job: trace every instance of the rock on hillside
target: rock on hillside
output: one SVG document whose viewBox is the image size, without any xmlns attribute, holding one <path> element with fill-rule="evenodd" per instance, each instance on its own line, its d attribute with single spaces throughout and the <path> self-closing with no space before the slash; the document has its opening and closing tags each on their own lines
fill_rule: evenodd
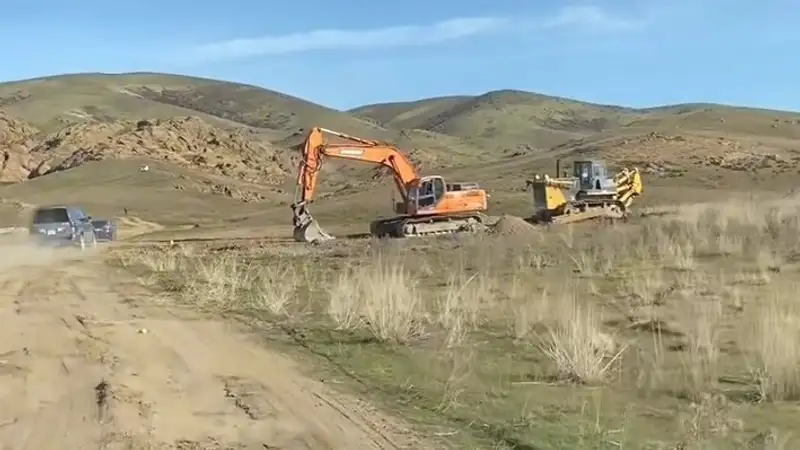
<svg viewBox="0 0 800 450">
<path fill-rule="evenodd" d="M 705 135 L 651 132 L 645 134 L 610 138 L 598 141 L 578 141 L 558 147 L 554 150 L 561 150 L 571 147 L 568 153 L 576 159 L 583 158 L 599 158 L 619 166 L 635 165 L 649 172 L 667 176 L 678 176 L 688 169 L 698 169 L 705 168 L 752 172 L 768 171 L 775 174 L 795 170 L 800 162 L 800 156 L 795 150 L 772 142 L 753 140 L 743 140 Z"/>
<path fill-rule="evenodd" d="M 248 138 L 248 131 L 219 129 L 195 117 L 159 120 L 121 121 L 107 123 L 87 123 L 70 126 L 54 134 L 31 151 L 36 154 L 54 161 L 54 165 L 47 173 L 70 169 L 85 163 L 110 158 L 131 158 L 142 157 L 156 159 L 186 167 L 198 168 L 207 172 L 239 179 L 245 181 L 273 185 L 281 182 L 286 174 L 288 161 L 283 154 L 264 142 Z"/>
<path fill-rule="evenodd" d="M 15 182 L 27 179 L 31 173 L 36 171 L 38 165 L 28 150 L 35 144 L 34 140 L 39 131 L 25 122 L 8 115 L 0 109 L 0 158 L 0 182 Z"/>
</svg>

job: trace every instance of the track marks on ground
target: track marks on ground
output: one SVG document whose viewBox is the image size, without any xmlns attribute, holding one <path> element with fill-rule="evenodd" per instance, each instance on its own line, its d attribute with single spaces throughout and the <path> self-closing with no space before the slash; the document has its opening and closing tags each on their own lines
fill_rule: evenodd
<svg viewBox="0 0 800 450">
<path fill-rule="evenodd" d="M 206 450 L 217 449 L 386 449 L 419 448 L 406 431 L 361 402 L 344 397 L 336 398 L 322 383 L 303 377 L 290 359 L 257 346 L 251 339 L 221 321 L 200 319 L 183 321 L 177 313 L 147 304 L 145 292 L 133 292 L 129 283 L 117 283 L 98 261 L 88 259 L 29 270 L 5 271 L 0 277 L 0 403 L 11 406 L 0 411 L 0 442 L 8 443 L 2 450 L 99 448 L 135 450 L 168 449 Z"/>
</svg>

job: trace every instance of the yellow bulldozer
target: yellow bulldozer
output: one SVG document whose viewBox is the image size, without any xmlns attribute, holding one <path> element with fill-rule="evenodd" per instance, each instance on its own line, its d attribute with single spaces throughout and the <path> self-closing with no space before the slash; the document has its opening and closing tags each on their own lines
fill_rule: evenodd
<svg viewBox="0 0 800 450">
<path fill-rule="evenodd" d="M 621 219 L 628 216 L 632 202 L 643 192 L 642 179 L 638 168 L 624 169 L 612 176 L 609 175 L 604 165 L 597 161 L 574 161 L 572 177 L 561 173 L 560 168 L 561 161 L 556 160 L 556 174 L 562 174 L 554 179 L 547 175 L 538 174 L 532 179 L 527 181 L 527 186 L 532 189 L 534 208 L 533 221 L 543 223 L 565 224 L 600 218 L 613 219 Z"/>
</svg>

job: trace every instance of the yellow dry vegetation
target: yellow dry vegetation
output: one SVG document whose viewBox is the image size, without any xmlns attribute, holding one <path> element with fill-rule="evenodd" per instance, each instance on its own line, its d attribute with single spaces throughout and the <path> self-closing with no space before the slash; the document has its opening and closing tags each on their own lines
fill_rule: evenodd
<svg viewBox="0 0 800 450">
<path fill-rule="evenodd" d="M 465 238 L 409 241 L 352 240 L 321 248 L 290 245 L 246 246 L 225 249 L 180 245 L 120 252 L 116 263 L 136 273 L 145 284 L 167 294 L 162 300 L 241 319 L 290 352 L 323 357 L 325 374 L 412 419 L 424 433 L 454 448 L 789 448 L 798 443 L 789 432 L 800 417 L 790 403 L 800 399 L 800 306 L 796 303 L 798 261 L 800 257 L 800 198 L 772 201 L 757 200 L 677 206 L 648 211 L 630 222 L 608 227 L 587 225 Z"/>
</svg>

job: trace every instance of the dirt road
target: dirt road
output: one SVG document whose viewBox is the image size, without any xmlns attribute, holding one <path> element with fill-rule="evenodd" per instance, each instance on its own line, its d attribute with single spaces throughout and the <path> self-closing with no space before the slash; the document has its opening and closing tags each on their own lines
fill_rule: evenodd
<svg viewBox="0 0 800 450">
<path fill-rule="evenodd" d="M 163 449 L 270 449 L 295 450 L 419 448 L 402 428 L 359 401 L 333 395 L 324 384 L 303 376 L 288 358 L 267 350 L 226 323 L 178 317 L 183 313 L 155 307 L 143 299 L 144 292 L 118 275 L 110 276 L 108 268 L 96 256 L 29 267 L 3 267 L 0 271 L 0 446 L 2 450 Z"/>
</svg>

